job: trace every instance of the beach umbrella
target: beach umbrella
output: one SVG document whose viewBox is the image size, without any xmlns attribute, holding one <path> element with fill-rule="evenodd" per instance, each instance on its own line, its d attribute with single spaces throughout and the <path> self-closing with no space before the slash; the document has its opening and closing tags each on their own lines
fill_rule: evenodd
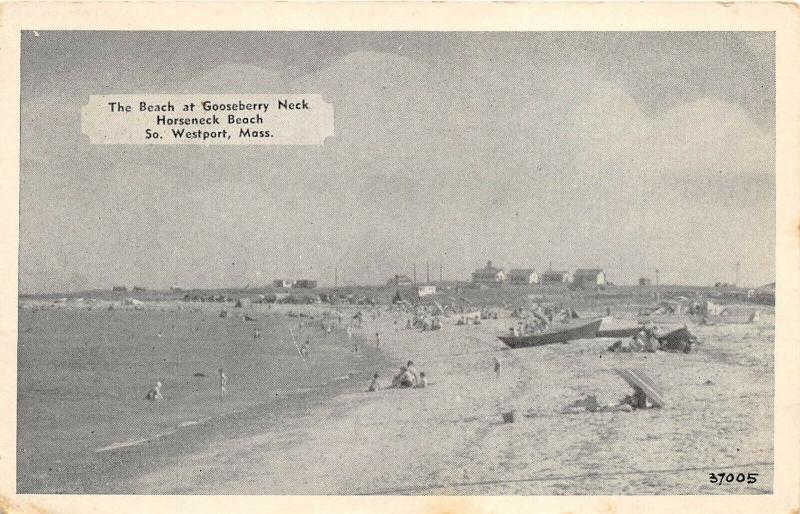
<svg viewBox="0 0 800 514">
<path fill-rule="evenodd" d="M 646 373 L 638 369 L 624 368 L 614 370 L 632 387 L 640 389 L 644 392 L 654 405 L 661 407 L 665 407 L 665 399 L 662 391 Z"/>
</svg>

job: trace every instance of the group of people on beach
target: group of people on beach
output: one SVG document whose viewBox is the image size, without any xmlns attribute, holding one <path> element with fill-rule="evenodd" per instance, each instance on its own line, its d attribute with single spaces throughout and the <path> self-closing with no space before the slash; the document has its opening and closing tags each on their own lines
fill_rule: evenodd
<svg viewBox="0 0 800 514">
<path fill-rule="evenodd" d="M 428 380 L 425 372 L 419 372 L 416 368 L 413 361 L 409 360 L 405 366 L 401 366 L 398 373 L 393 377 L 391 385 L 387 388 L 426 388 L 428 385 Z M 380 389 L 379 377 L 379 373 L 375 372 L 371 383 L 368 389 L 370 393 Z"/>
</svg>

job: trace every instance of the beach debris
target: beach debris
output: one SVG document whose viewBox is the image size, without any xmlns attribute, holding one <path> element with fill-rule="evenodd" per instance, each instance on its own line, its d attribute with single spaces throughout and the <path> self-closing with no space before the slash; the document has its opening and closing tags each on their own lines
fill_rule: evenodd
<svg viewBox="0 0 800 514">
<path fill-rule="evenodd" d="M 226 318 L 228 316 L 228 312 L 225 310 L 221 310 L 219 314 L 219 317 L 222 318 Z"/>
<path fill-rule="evenodd" d="M 197 377 L 206 377 L 207 375 L 201 372 L 197 372 L 192 376 Z"/>
<path fill-rule="evenodd" d="M 503 423 L 514 423 L 515 419 L 515 410 L 511 409 L 513 410 L 506 411 L 501 413 Z"/>
</svg>

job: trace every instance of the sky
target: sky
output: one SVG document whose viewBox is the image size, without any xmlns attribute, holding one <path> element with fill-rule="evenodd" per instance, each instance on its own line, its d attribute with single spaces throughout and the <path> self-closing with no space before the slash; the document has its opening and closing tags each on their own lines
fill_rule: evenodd
<svg viewBox="0 0 800 514">
<path fill-rule="evenodd" d="M 488 260 L 506 268 L 565 269 L 600 267 L 614 283 L 629 284 L 660 269 L 662 283 L 706 285 L 734 281 L 736 262 L 740 262 L 740 284 L 757 286 L 775 280 L 775 131 L 774 34 L 765 32 L 502 32 L 28 32 L 22 34 L 21 85 L 20 292 L 32 293 L 129 286 L 237 287 L 269 284 L 275 278 L 311 278 L 330 285 L 337 268 L 340 283 L 382 283 L 398 272 L 423 278 L 427 260 L 436 279 L 441 262 L 444 280 L 463 279 Z M 80 131 L 80 110 L 90 95 L 138 93 L 318 93 L 334 107 L 335 135 L 319 146 L 176 146 L 92 145 Z"/>
</svg>

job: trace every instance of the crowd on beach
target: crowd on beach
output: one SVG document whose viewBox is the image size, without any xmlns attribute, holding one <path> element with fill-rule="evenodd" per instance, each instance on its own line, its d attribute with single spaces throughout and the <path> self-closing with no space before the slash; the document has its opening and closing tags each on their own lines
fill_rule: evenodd
<svg viewBox="0 0 800 514">
<path fill-rule="evenodd" d="M 421 372 L 417 370 L 412 360 L 409 360 L 405 366 L 401 366 L 398 373 L 393 377 L 391 385 L 386 388 L 426 388 L 428 385 L 428 380 L 425 372 Z M 372 381 L 369 386 L 368 391 L 373 393 L 381 388 L 379 381 L 379 373 L 375 371 Z"/>
</svg>

